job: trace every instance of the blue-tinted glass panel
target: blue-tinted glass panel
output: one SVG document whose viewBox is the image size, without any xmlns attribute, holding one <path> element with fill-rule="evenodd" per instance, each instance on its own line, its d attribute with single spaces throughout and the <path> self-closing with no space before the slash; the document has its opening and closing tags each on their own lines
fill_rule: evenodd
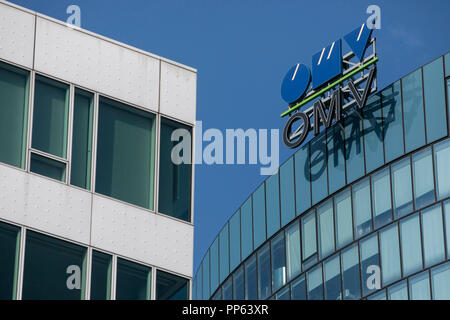
<svg viewBox="0 0 450 320">
<path fill-rule="evenodd" d="M 311 263 L 316 261 L 317 257 L 316 228 L 316 219 L 315 212 L 313 211 L 302 217 L 302 254 L 304 265 L 304 267 L 308 267 Z"/>
<path fill-rule="evenodd" d="M 386 224 L 392 220 L 392 213 L 390 179 L 390 175 L 389 168 L 386 168 L 372 175 L 372 196 L 374 215 L 374 227 L 378 228 Z"/>
<path fill-rule="evenodd" d="M 410 278 L 409 281 L 409 285 L 410 299 L 413 300 L 430 300 L 431 291 L 430 289 L 429 274 L 428 270 Z"/>
<path fill-rule="evenodd" d="M 450 196 L 450 138 L 439 143 L 434 146 L 434 153 L 436 175 L 436 179 L 437 193 L 438 199 L 443 199 Z"/>
<path fill-rule="evenodd" d="M 296 215 L 298 215 L 305 211 L 311 207 L 310 171 L 309 152 L 309 145 L 308 143 L 295 153 L 295 174 L 296 196 Z"/>
<path fill-rule="evenodd" d="M 384 161 L 383 140 L 383 133 L 381 99 L 379 94 L 376 94 L 369 97 L 363 114 L 364 120 L 363 127 L 364 125 L 364 143 L 365 149 L 366 171 L 370 172 L 383 165 Z"/>
<path fill-rule="evenodd" d="M 397 224 L 394 224 L 380 231 L 380 244 L 381 256 L 382 280 L 383 286 L 387 285 L 400 278 L 401 276 L 399 247 L 398 228 Z"/>
<path fill-rule="evenodd" d="M 444 264 L 434 268 L 431 270 L 432 286 L 432 298 L 435 300 L 450 300 L 450 261 Z"/>
<path fill-rule="evenodd" d="M 381 291 L 368 297 L 367 299 L 370 300 L 386 300 L 386 291 L 384 290 Z"/>
<path fill-rule="evenodd" d="M 224 227 L 220 233 L 219 238 L 219 255 L 220 253 L 219 259 L 220 281 L 218 282 L 222 283 L 228 275 L 229 273 L 229 243 L 228 222 Z"/>
<path fill-rule="evenodd" d="M 342 252 L 342 258 L 343 284 L 344 299 L 349 300 L 354 300 L 359 299 L 361 295 L 360 288 L 360 278 L 359 259 L 358 248 L 357 244 L 356 244 Z"/>
<path fill-rule="evenodd" d="M 265 185 L 266 184 L 262 183 L 253 194 L 253 225 L 254 235 L 253 239 L 254 243 L 254 248 L 259 247 L 266 239 L 266 222 L 265 199 Z"/>
<path fill-rule="evenodd" d="M 241 206 L 241 248 L 242 260 L 245 260 L 253 251 L 253 231 L 252 224 L 253 226 L 252 215 L 252 201 L 251 197 Z"/>
<path fill-rule="evenodd" d="M 286 287 L 279 291 L 276 296 L 276 300 L 288 300 L 292 299 L 290 297 L 291 290 L 290 292 L 290 286 L 286 286 Z"/>
<path fill-rule="evenodd" d="M 422 218 L 423 246 L 425 263 L 425 267 L 433 265 L 445 259 L 444 242 L 443 224 L 442 213 L 442 209 L 440 204 L 434 206 L 423 211 L 421 216 Z"/>
<path fill-rule="evenodd" d="M 301 272 L 301 258 L 300 239 L 300 235 L 299 222 L 297 221 L 286 229 L 286 238 L 287 270 L 287 275 L 288 281 L 292 279 Z"/>
<path fill-rule="evenodd" d="M 221 300 L 223 299 L 222 294 L 222 289 L 220 286 L 219 288 L 214 295 L 213 294 L 212 300 Z M 196 300 L 195 297 L 194 300 Z"/>
<path fill-rule="evenodd" d="M 433 168 L 431 148 L 428 148 L 417 153 L 413 154 L 412 160 L 413 168 L 413 173 L 415 205 L 416 209 L 419 209 L 433 202 L 434 202 L 435 198 L 433 172 Z"/>
<path fill-rule="evenodd" d="M 422 255 L 421 242 L 420 225 L 419 216 L 417 213 L 412 216 L 405 219 L 400 222 L 401 244 L 403 274 L 405 277 L 413 273 L 422 269 Z"/>
<path fill-rule="evenodd" d="M 193 300 L 197 300 L 198 299 L 197 296 L 197 274 L 193 280 L 192 287 L 192 298 Z"/>
<path fill-rule="evenodd" d="M 17 286 L 17 281 L 19 264 L 20 228 L 15 226 L 0 222 L 0 296 L 0 300 L 10 300 L 16 298 Z"/>
<path fill-rule="evenodd" d="M 335 204 L 336 226 L 336 237 L 338 249 L 351 242 L 353 239 L 353 232 L 352 211 L 351 196 L 350 187 L 335 197 Z"/>
<path fill-rule="evenodd" d="M 331 199 L 322 205 L 317 209 L 318 222 L 319 242 L 319 252 L 320 258 L 326 257 L 333 252 L 335 247 L 334 232 L 333 206 Z"/>
<path fill-rule="evenodd" d="M 271 261 L 272 269 L 272 285 L 273 291 L 277 291 L 280 288 L 285 285 L 286 281 L 286 253 L 284 232 L 280 232 L 271 242 L 271 247 L 272 253 L 271 251 L 272 263 Z"/>
<path fill-rule="evenodd" d="M 402 84 L 403 104 L 405 127 L 405 149 L 407 153 L 425 144 L 424 112 L 423 105 L 422 82 L 422 70 L 418 69 L 402 79 Z"/>
<path fill-rule="evenodd" d="M 367 295 L 373 292 L 381 287 L 381 283 L 380 278 L 375 275 L 379 275 L 380 265 L 380 260 L 378 248 L 378 238 L 376 233 L 368 238 L 366 238 L 360 242 L 361 268 L 362 276 L 362 280 L 363 296 Z"/>
<path fill-rule="evenodd" d="M 394 214 L 396 218 L 398 218 L 412 211 L 413 210 L 411 176 L 411 169 L 410 158 L 408 157 L 392 165 L 392 182 L 393 192 Z"/>
<path fill-rule="evenodd" d="M 450 76 L 450 53 L 447 53 L 444 58 L 445 60 L 445 73 L 446 77 Z"/>
<path fill-rule="evenodd" d="M 197 299 L 202 300 L 203 300 L 203 264 L 201 264 L 198 270 L 197 275 Z"/>
<path fill-rule="evenodd" d="M 217 288 L 219 284 L 219 259 L 218 242 L 218 238 L 216 238 L 212 244 L 210 250 L 209 249 L 210 257 L 210 276 L 211 288 L 211 292 L 214 292 Z"/>
<path fill-rule="evenodd" d="M 388 292 L 389 300 L 408 300 L 408 290 L 406 280 L 403 281 L 388 288 Z"/>
<path fill-rule="evenodd" d="M 328 259 L 324 264 L 325 288 L 325 300 L 342 300 L 341 285 L 341 277 L 340 262 L 339 255 L 337 255 L 332 258 Z"/>
<path fill-rule="evenodd" d="M 270 242 L 258 251 L 258 284 L 259 300 L 263 300 L 270 296 L 271 292 L 271 272 L 270 249 Z"/>
<path fill-rule="evenodd" d="M 320 264 L 312 270 L 307 272 L 308 295 L 308 300 L 323 300 L 323 290 L 322 269 L 322 265 Z"/>
<path fill-rule="evenodd" d="M 283 227 L 292 220 L 295 216 L 295 203 L 294 180 L 294 169 L 293 158 L 291 157 L 287 162 L 280 167 L 280 186 L 281 208 L 281 223 Z"/>
<path fill-rule="evenodd" d="M 230 271 L 234 270 L 236 266 L 240 263 L 240 252 L 241 248 L 240 233 L 240 210 L 238 210 L 231 218 L 229 222 L 230 234 Z"/>
<path fill-rule="evenodd" d="M 370 194 L 370 181 L 368 177 L 366 179 L 354 185 L 352 189 L 353 194 L 352 198 L 353 200 L 353 206 L 355 225 L 355 231 L 356 239 L 371 231 L 372 229 L 371 197 Z"/>
<path fill-rule="evenodd" d="M 223 284 L 222 288 L 223 300 L 232 300 L 233 298 L 232 279 L 233 281 L 232 277 L 229 277 L 227 281 Z"/>
<path fill-rule="evenodd" d="M 350 183 L 361 177 L 364 173 L 364 152 L 362 134 L 362 122 L 356 112 L 352 112 L 354 113 L 349 114 L 344 121 L 345 123 L 345 135 L 346 157 L 347 183 Z"/>
<path fill-rule="evenodd" d="M 312 192 L 312 201 L 313 205 L 323 199 L 328 195 L 327 180 L 327 158 L 326 131 L 322 131 L 321 133 L 310 142 L 310 156 L 311 170 Z"/>
<path fill-rule="evenodd" d="M 258 289 L 257 276 L 256 259 L 256 255 L 254 255 L 248 259 L 245 264 L 245 299 L 248 300 L 256 300 L 258 297 Z"/>
<path fill-rule="evenodd" d="M 404 154 L 403 131 L 403 120 L 401 96 L 400 84 L 399 80 L 383 90 L 381 94 L 382 96 L 383 129 L 385 150 L 385 157 L 386 162 L 389 162 Z"/>
<path fill-rule="evenodd" d="M 450 200 L 447 200 L 444 204 L 444 217 L 446 233 L 447 252 L 447 256 L 450 257 Z"/>
<path fill-rule="evenodd" d="M 210 289 L 210 252 L 208 251 L 204 258 L 203 263 L 203 300 L 205 300 L 209 299 L 211 294 Z"/>
<path fill-rule="evenodd" d="M 280 229 L 280 213 L 279 190 L 279 177 L 278 173 L 273 175 L 266 180 L 266 195 L 267 217 L 267 236 L 270 237 L 277 231 Z"/>
<path fill-rule="evenodd" d="M 328 165 L 328 169 L 329 191 L 330 194 L 334 193 L 345 185 L 345 152 L 344 133 L 339 125 L 334 125 L 328 129 L 327 134 L 327 143 Z"/>
<path fill-rule="evenodd" d="M 306 300 L 306 287 L 305 276 L 303 275 L 292 282 L 291 289 L 291 296 L 292 300 Z"/>
<path fill-rule="evenodd" d="M 426 123 L 427 143 L 430 143 L 438 139 L 447 135 L 446 107 L 445 96 L 445 89 L 443 79 L 443 60 L 441 56 L 440 58 L 423 67 L 425 109 Z"/>
<path fill-rule="evenodd" d="M 236 300 L 244 300 L 245 296 L 244 287 L 244 266 L 242 266 L 236 270 L 233 275 L 233 299 Z"/>
</svg>

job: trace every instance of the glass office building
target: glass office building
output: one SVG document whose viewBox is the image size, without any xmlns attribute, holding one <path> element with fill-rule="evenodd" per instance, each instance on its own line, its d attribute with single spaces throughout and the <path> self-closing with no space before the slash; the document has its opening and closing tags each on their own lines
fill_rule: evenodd
<svg viewBox="0 0 450 320">
<path fill-rule="evenodd" d="M 0 68 L 0 299 L 189 299 L 191 295 L 193 244 L 193 166 L 189 163 L 175 164 L 171 159 L 172 148 L 180 141 L 171 141 L 172 133 L 179 129 L 186 133 L 193 134 L 195 118 L 196 70 L 191 68 L 72 26 L 12 4 L 0 2 L 1 29 Z"/>
<path fill-rule="evenodd" d="M 344 118 L 342 126 L 335 124 L 309 141 L 281 166 L 276 174 L 270 177 L 257 188 L 227 222 L 204 256 L 193 282 L 193 299 L 295 299 L 299 300 L 386 299 L 450 299 L 450 140 L 449 136 L 450 90 L 450 53 L 447 53 L 370 96 L 365 108 L 358 114 L 352 110 Z"/>
</svg>

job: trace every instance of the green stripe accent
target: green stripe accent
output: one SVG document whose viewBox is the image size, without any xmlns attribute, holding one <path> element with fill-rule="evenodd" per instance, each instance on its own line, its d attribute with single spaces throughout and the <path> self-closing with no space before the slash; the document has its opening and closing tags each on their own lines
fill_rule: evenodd
<svg viewBox="0 0 450 320">
<path fill-rule="evenodd" d="M 283 117 L 289 114 L 293 111 L 296 110 L 317 97 L 339 84 L 343 82 L 357 73 L 361 71 L 379 60 L 378 57 L 374 57 L 373 59 L 365 63 L 365 64 L 349 73 L 314 94 L 283 113 L 282 112 L 281 117 Z"/>
</svg>

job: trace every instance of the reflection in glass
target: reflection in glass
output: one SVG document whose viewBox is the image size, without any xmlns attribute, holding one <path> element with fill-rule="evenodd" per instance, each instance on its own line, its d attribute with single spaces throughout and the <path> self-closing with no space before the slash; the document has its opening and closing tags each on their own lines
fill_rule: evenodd
<svg viewBox="0 0 450 320">
<path fill-rule="evenodd" d="M 232 282 L 232 278 L 231 275 L 223 285 L 222 288 L 223 300 L 232 300 L 233 298 Z"/>
<path fill-rule="evenodd" d="M 258 277 L 259 299 L 262 300 L 266 299 L 271 293 L 271 272 L 270 249 L 270 243 L 268 243 L 258 251 Z"/>
<path fill-rule="evenodd" d="M 272 285 L 273 291 L 275 291 L 282 287 L 286 282 L 286 270 L 285 241 L 284 232 L 280 232 L 271 242 L 272 258 Z"/>
<path fill-rule="evenodd" d="M 280 196 L 281 200 L 280 204 L 281 208 L 281 225 L 284 226 L 292 220 L 295 216 L 295 200 L 294 177 L 294 173 L 293 158 L 289 158 L 280 168 Z"/>
<path fill-rule="evenodd" d="M 310 271 L 307 272 L 308 295 L 308 300 L 323 300 L 323 293 L 322 272 L 322 266 L 320 263 L 319 265 Z"/>
<path fill-rule="evenodd" d="M 243 266 L 241 266 L 234 272 L 233 277 L 233 289 L 234 295 L 233 293 L 234 300 L 243 300 L 245 296 L 244 287 L 244 270 Z"/>
<path fill-rule="evenodd" d="M 317 249 L 316 236 L 316 221 L 315 212 L 313 211 L 302 217 L 302 249 L 304 265 L 305 268 L 311 265 L 311 262 L 315 262 L 317 257 L 316 256 Z"/>
<path fill-rule="evenodd" d="M 386 163 L 391 161 L 399 157 L 404 153 L 403 130 L 403 120 L 401 96 L 400 81 L 398 81 L 389 86 L 382 91 L 382 101 L 383 123 L 384 143 Z"/>
<path fill-rule="evenodd" d="M 156 300 L 188 300 L 189 280 L 157 269 L 156 278 Z M 208 296 L 204 299 L 209 299 L 209 293 Z"/>
<path fill-rule="evenodd" d="M 265 183 L 262 183 L 253 194 L 253 220 L 254 240 L 253 238 L 254 244 L 254 248 L 259 247 L 266 239 L 266 222 L 265 199 Z"/>
<path fill-rule="evenodd" d="M 342 300 L 341 285 L 341 276 L 340 263 L 339 254 L 327 260 L 324 264 L 325 284 L 325 300 Z"/>
<path fill-rule="evenodd" d="M 267 229 L 267 236 L 270 237 L 276 232 L 280 229 L 280 213 L 279 190 L 279 177 L 278 173 L 269 177 L 265 182 L 266 186 L 266 207 Z"/>
<path fill-rule="evenodd" d="M 400 278 L 401 277 L 399 248 L 398 227 L 396 223 L 384 229 L 380 232 L 381 268 L 382 266 L 382 282 L 383 286 L 387 285 Z"/>
<path fill-rule="evenodd" d="M 229 238 L 230 246 L 230 270 L 234 270 L 241 261 L 241 255 L 240 257 L 241 249 L 241 241 L 240 237 L 241 233 L 240 218 L 240 210 L 238 210 L 231 218 L 229 221 L 230 239 Z"/>
<path fill-rule="evenodd" d="M 258 294 L 257 287 L 258 289 L 257 280 L 256 259 L 256 255 L 254 255 L 248 259 L 245 264 L 245 299 L 248 300 L 254 300 L 258 299 Z"/>
<path fill-rule="evenodd" d="M 318 217 L 319 237 L 319 250 L 321 258 L 326 257 L 334 251 L 334 231 L 333 210 L 333 206 L 331 198 L 324 204 L 317 208 L 317 213 Z"/>
<path fill-rule="evenodd" d="M 409 285 L 410 299 L 413 300 L 430 300 L 430 288 L 429 275 L 428 271 L 426 271 L 414 276 L 409 279 Z"/>
<path fill-rule="evenodd" d="M 295 153 L 295 167 L 296 203 L 296 216 L 302 213 L 311 207 L 311 192 L 310 179 L 309 148 L 308 142 Z"/>
<path fill-rule="evenodd" d="M 286 229 L 286 241 L 287 251 L 286 249 L 287 257 L 287 273 L 288 281 L 292 279 L 301 272 L 301 260 L 300 239 L 300 235 L 299 222 L 297 221 Z"/>
<path fill-rule="evenodd" d="M 432 163 L 432 159 L 431 148 L 426 149 L 414 154 L 412 158 L 413 168 L 414 188 L 415 204 L 417 210 L 433 202 L 435 198 L 434 189 L 434 184 Z"/>
<path fill-rule="evenodd" d="M 229 273 L 229 243 L 228 222 L 221 231 L 219 235 L 219 254 L 220 252 L 219 261 L 220 279 L 220 283 L 223 282 L 228 275 Z"/>
<path fill-rule="evenodd" d="M 360 278 L 359 261 L 358 248 L 357 243 L 351 247 L 345 250 L 342 254 L 343 283 L 343 291 L 344 299 L 348 300 L 352 300 L 359 299 L 361 295 L 360 290 Z"/>
<path fill-rule="evenodd" d="M 409 275 L 421 269 L 422 269 L 422 257 L 421 240 L 420 227 L 419 216 L 417 213 L 405 219 L 400 222 L 401 242 L 403 268 L 403 272 L 404 276 Z"/>
<path fill-rule="evenodd" d="M 370 182 L 368 178 L 360 182 L 353 186 L 353 205 L 355 224 L 355 233 L 357 238 L 358 238 L 371 231 L 372 229 L 371 199 L 370 194 Z"/>
<path fill-rule="evenodd" d="M 241 248 L 242 260 L 244 260 L 252 253 L 253 249 L 253 240 L 252 217 L 252 200 L 250 196 L 242 206 L 241 209 Z"/>
<path fill-rule="evenodd" d="M 291 289 L 292 295 L 292 300 L 306 300 L 306 287 L 305 276 L 303 275 L 292 282 L 292 291 Z"/>
<path fill-rule="evenodd" d="M 388 292 L 389 300 L 408 300 L 408 291 L 407 287 L 406 280 L 403 281 L 388 288 Z"/>
<path fill-rule="evenodd" d="M 444 264 L 434 268 L 431 270 L 432 286 L 432 298 L 435 300 L 450 300 L 450 261 Z"/>
<path fill-rule="evenodd" d="M 427 209 L 422 212 L 422 224 L 425 267 L 427 267 L 437 263 L 441 261 L 445 258 L 444 243 L 443 225 L 442 214 L 442 209 L 440 204 L 439 204 Z"/>
<path fill-rule="evenodd" d="M 381 279 L 375 275 L 379 275 L 380 265 L 379 258 L 378 245 L 378 241 L 377 234 L 375 234 L 361 241 L 360 246 L 361 261 L 362 281 L 363 295 L 367 295 L 373 292 L 381 287 Z"/>
<path fill-rule="evenodd" d="M 398 218 L 412 211 L 413 209 L 412 196 L 411 175 L 411 171 L 410 158 L 408 157 L 392 165 L 392 175 L 394 211 L 395 217 Z"/>
<path fill-rule="evenodd" d="M 439 143 L 434 146 L 435 158 L 436 182 L 438 199 L 442 199 L 450 196 L 450 138 Z"/>
<path fill-rule="evenodd" d="M 350 189 L 347 189 L 335 197 L 335 204 L 336 224 L 337 244 L 338 248 L 340 248 L 351 242 L 353 239 L 353 224 L 352 219 L 351 196 Z"/>
<path fill-rule="evenodd" d="M 386 224 L 392 220 L 391 200 L 390 179 L 389 168 L 386 168 L 376 173 L 372 177 L 372 197 L 374 212 L 374 223 L 376 229 Z"/>
<path fill-rule="evenodd" d="M 276 300 L 290 300 L 290 286 L 286 286 L 286 287 L 279 291 L 276 296 Z"/>
</svg>

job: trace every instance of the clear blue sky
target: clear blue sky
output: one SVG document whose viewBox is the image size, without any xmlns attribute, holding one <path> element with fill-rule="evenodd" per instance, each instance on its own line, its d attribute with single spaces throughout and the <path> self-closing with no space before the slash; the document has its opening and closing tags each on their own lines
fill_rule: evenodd
<svg viewBox="0 0 450 320">
<path fill-rule="evenodd" d="M 204 129 L 213 128 L 224 130 L 228 128 L 283 128 L 285 120 L 278 116 L 286 107 L 280 96 L 280 86 L 282 78 L 289 68 L 296 63 L 304 63 L 310 67 L 312 55 L 357 27 L 367 19 L 366 9 L 371 3 L 381 6 L 381 30 L 376 30 L 377 50 L 380 60 L 378 67 L 379 89 L 427 62 L 450 50 L 450 24 L 448 20 L 450 12 L 450 0 L 398 0 L 394 1 L 336 0 L 309 1 L 273 0 L 127 0 L 14 0 L 12 2 L 61 20 L 67 20 L 66 8 L 71 4 L 80 5 L 83 28 L 173 60 L 198 68 L 197 119 L 202 120 Z M 266 178 L 259 175 L 259 167 L 254 165 L 216 166 L 201 165 L 195 168 L 195 237 L 194 270 L 196 270 L 205 252 L 222 226 L 248 196 Z M 280 164 L 293 153 L 280 142 Z"/>
</svg>

